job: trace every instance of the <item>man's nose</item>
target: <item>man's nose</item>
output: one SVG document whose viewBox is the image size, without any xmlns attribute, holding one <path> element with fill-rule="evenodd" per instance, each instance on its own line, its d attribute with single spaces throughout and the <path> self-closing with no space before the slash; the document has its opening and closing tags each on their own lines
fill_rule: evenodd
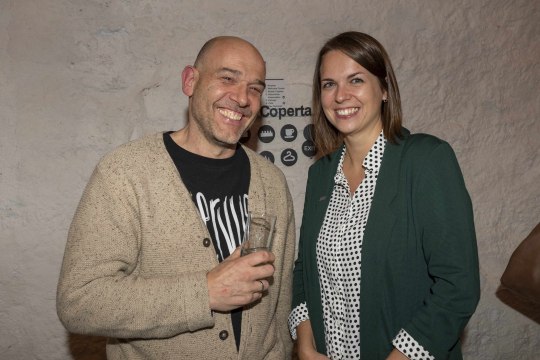
<svg viewBox="0 0 540 360">
<path fill-rule="evenodd" d="M 248 85 L 244 83 L 239 83 L 235 88 L 233 92 L 232 93 L 231 99 L 236 102 L 237 102 L 240 107 L 245 107 L 249 105 Z"/>
</svg>

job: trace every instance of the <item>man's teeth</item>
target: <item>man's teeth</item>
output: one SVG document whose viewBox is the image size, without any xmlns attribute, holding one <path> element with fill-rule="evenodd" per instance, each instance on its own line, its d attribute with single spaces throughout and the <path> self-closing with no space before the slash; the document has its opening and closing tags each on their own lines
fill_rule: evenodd
<svg viewBox="0 0 540 360">
<path fill-rule="evenodd" d="M 360 109 L 357 107 L 353 108 L 342 109 L 336 110 L 337 114 L 341 116 L 345 116 L 350 115 L 357 112 Z"/>
<path fill-rule="evenodd" d="M 242 118 L 242 114 L 226 109 L 219 109 L 219 112 L 224 116 L 230 119 L 235 120 L 239 120 Z"/>
</svg>

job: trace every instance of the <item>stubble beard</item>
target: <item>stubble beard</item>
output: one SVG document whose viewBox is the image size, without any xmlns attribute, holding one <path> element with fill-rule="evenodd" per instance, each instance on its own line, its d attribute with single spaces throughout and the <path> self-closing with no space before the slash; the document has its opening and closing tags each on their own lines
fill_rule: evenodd
<svg viewBox="0 0 540 360">
<path fill-rule="evenodd" d="M 214 119 L 209 117 L 204 114 L 200 114 L 194 110 L 193 113 L 193 120 L 195 124 L 199 131 L 203 136 L 209 143 L 214 144 L 220 147 L 228 148 L 232 148 L 236 146 L 240 139 L 243 131 L 241 133 L 232 135 L 226 134 L 220 134 L 217 128 L 214 123 Z"/>
<path fill-rule="evenodd" d="M 242 129 L 241 131 L 234 133 L 228 129 L 221 130 L 215 118 L 216 114 L 220 101 L 210 105 L 210 111 L 206 111 L 209 105 L 209 104 L 204 101 L 205 96 L 195 96 L 194 94 L 191 109 L 192 120 L 202 135 L 210 144 L 214 144 L 220 147 L 228 148 L 232 148 L 236 147 L 244 132 L 252 125 L 257 116 L 253 116 Z M 245 121 L 245 119 L 241 119 L 240 121 Z M 226 103 L 223 104 L 227 107 Z"/>
</svg>

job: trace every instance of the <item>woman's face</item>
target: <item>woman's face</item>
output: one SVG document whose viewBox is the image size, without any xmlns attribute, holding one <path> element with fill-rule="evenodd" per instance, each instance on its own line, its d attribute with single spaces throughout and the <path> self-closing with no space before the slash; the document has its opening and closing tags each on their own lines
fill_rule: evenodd
<svg viewBox="0 0 540 360">
<path fill-rule="evenodd" d="M 321 87 L 321 102 L 323 110 L 329 122 L 343 135 L 347 138 L 356 135 L 378 135 L 382 129 L 381 110 L 381 103 L 387 96 L 387 92 L 383 91 L 376 76 L 371 73 L 351 58 L 340 51 L 332 50 L 323 56 L 320 69 Z"/>
</svg>

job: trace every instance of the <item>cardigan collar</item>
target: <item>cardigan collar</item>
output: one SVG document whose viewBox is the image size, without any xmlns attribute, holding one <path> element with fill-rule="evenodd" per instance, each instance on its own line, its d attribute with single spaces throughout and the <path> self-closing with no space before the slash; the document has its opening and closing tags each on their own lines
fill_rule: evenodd
<svg viewBox="0 0 540 360">
<path fill-rule="evenodd" d="M 177 194 L 182 203 L 188 204 L 193 207 L 194 213 L 199 213 L 192 200 L 188 190 L 183 182 L 173 161 L 167 151 L 163 139 L 163 131 L 148 137 L 154 148 L 152 161 L 163 169 L 165 175 L 176 183 Z M 248 198 L 249 198 L 249 212 L 266 213 L 266 190 L 264 180 L 262 174 L 261 164 L 257 154 L 248 148 L 242 145 L 249 159 L 251 176 L 250 178 Z M 200 231 L 207 233 L 206 227 L 201 219 L 200 224 Z"/>
<path fill-rule="evenodd" d="M 376 193 L 374 199 L 375 200 L 380 201 L 386 204 L 390 204 L 397 194 L 398 186 L 398 178 L 394 175 L 400 166 L 404 142 L 406 141 L 410 134 L 409 130 L 402 127 L 401 130 L 401 138 L 398 138 L 396 144 L 389 142 L 386 143 L 383 159 L 379 173 L 379 181 L 383 183 L 380 187 L 384 187 L 385 191 Z M 336 174 L 345 145 L 341 145 L 339 149 L 321 159 L 330 163 L 328 165 L 332 170 L 331 174 Z M 334 184 L 333 177 L 332 175 L 331 180 L 326 183 L 327 189 L 326 193 L 331 194 Z"/>
</svg>

